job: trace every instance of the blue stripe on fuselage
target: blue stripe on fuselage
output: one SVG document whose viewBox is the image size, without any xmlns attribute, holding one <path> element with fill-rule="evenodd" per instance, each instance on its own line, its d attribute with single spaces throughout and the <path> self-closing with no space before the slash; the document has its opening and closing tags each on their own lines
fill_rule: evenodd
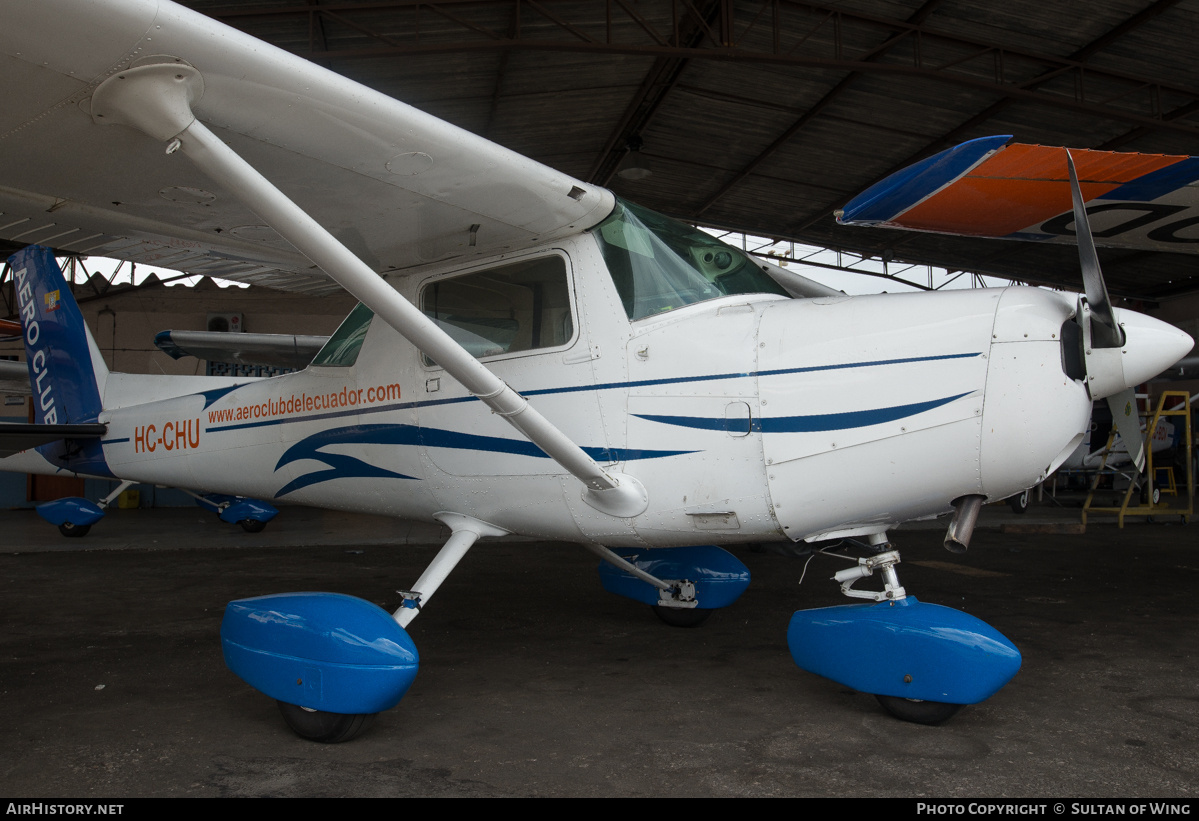
<svg viewBox="0 0 1199 821">
<path fill-rule="evenodd" d="M 837 370 L 887 366 L 978 357 L 981 353 L 949 354 L 907 358 L 756 371 L 603 383 L 557 388 L 536 389 L 520 392 L 527 397 L 618 389 L 629 389 L 674 384 L 697 383 L 743 378 L 758 378 Z M 309 415 L 207 427 L 205 432 L 214 433 L 276 425 L 320 420 L 479 401 L 474 395 L 452 398 L 395 403 L 369 408 L 356 408 Z"/>
<path fill-rule="evenodd" d="M 936 400 L 875 409 L 831 414 L 781 417 L 753 418 L 751 425 L 751 430 L 766 433 L 821 432 L 859 428 L 898 420 L 939 407 L 967 395 L 972 391 Z M 714 418 L 635 414 L 638 418 L 670 425 L 698 429 L 740 432 L 745 429 L 744 420 L 727 420 L 723 417 Z M 730 428 L 730 424 L 740 427 Z"/>
<path fill-rule="evenodd" d="M 277 462 L 276 471 L 288 464 L 302 460 L 313 460 L 328 465 L 327 469 L 313 471 L 296 478 L 275 493 L 276 498 L 308 486 L 333 479 L 357 477 L 412 479 L 416 477 L 398 473 L 373 465 L 353 456 L 323 451 L 327 447 L 341 445 L 376 445 L 409 446 L 420 444 L 425 447 L 504 453 L 540 458 L 550 458 L 540 448 L 528 441 L 463 433 L 454 431 L 408 425 L 377 424 L 373 425 L 354 425 L 322 431 L 304 438 L 287 449 Z M 696 452 L 681 450 L 634 450 L 598 447 L 582 447 L 588 455 L 600 461 L 611 462 L 660 458 Z"/>
</svg>

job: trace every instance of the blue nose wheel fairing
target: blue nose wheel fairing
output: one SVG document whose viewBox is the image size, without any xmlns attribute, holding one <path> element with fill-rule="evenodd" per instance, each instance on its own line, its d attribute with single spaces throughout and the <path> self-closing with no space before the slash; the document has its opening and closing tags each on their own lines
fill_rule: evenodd
<svg viewBox="0 0 1199 821">
<path fill-rule="evenodd" d="M 290 593 L 239 600 L 228 603 L 220 632 L 226 665 L 251 686 L 278 701 L 333 714 L 374 714 L 395 706 L 408 690 L 417 673 L 419 658 L 413 641 L 386 611 L 365 600 L 335 593 Z"/>
<path fill-rule="evenodd" d="M 855 604 L 795 611 L 788 630 L 788 644 L 797 666 L 862 692 L 883 696 L 953 704 L 973 704 L 985 700 L 1004 686 L 1021 668 L 1021 655 L 1015 646 L 997 630 L 973 616 L 948 607 L 924 603 L 910 596 L 900 600 L 873 604 Z"/>
</svg>

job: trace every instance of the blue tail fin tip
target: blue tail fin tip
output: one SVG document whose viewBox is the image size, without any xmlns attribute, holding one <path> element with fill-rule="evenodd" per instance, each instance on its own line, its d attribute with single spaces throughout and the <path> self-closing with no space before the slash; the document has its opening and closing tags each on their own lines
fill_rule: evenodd
<svg viewBox="0 0 1199 821">
<path fill-rule="evenodd" d="M 51 250 L 40 246 L 30 246 L 10 257 L 34 402 L 35 421 L 45 424 L 71 424 L 95 421 L 102 409 L 100 380 L 107 372 L 91 340 L 82 316 Z"/>
<path fill-rule="evenodd" d="M 102 394 L 108 371 L 51 250 L 40 246 L 29 246 L 9 258 L 21 321 L 36 423 L 48 425 L 80 424 L 96 422 L 103 409 Z M 52 464 L 79 474 L 98 476 L 112 476 L 98 439 L 51 442 L 36 448 Z"/>
</svg>

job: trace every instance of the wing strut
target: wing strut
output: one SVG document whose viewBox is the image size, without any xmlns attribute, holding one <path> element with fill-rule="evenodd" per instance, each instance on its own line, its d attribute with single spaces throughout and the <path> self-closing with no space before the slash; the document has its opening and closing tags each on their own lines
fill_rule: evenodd
<svg viewBox="0 0 1199 821">
<path fill-rule="evenodd" d="M 193 116 L 191 106 L 203 95 L 203 79 L 195 67 L 165 56 L 158 62 L 143 64 L 110 76 L 94 91 L 91 109 L 94 121 L 100 124 L 122 124 L 167 142 L 167 154 L 181 150 L 202 172 L 237 196 L 266 223 L 442 368 L 586 486 L 582 497 L 588 505 L 616 517 L 631 518 L 647 509 L 648 497 L 642 484 L 632 476 L 606 471 L 567 436 L 529 405 L 528 401 L 478 361 Z"/>
</svg>

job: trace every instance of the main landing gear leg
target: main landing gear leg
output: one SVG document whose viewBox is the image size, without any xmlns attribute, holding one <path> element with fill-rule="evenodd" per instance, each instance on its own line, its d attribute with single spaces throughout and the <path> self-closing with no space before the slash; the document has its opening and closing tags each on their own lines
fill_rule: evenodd
<svg viewBox="0 0 1199 821">
<path fill-rule="evenodd" d="M 586 543 L 586 547 L 610 565 L 657 589 L 657 599 L 652 606 L 653 612 L 664 623 L 671 626 L 692 628 L 699 627 L 710 617 L 712 610 L 707 608 L 699 609 L 695 593 L 695 583 L 687 579 L 669 580 L 660 579 L 633 564 L 607 547 Z"/>
<path fill-rule="evenodd" d="M 265 502 L 245 497 L 216 494 L 199 494 L 184 488 L 178 488 L 184 493 L 193 498 L 198 506 L 216 514 L 223 522 L 239 524 L 247 533 L 260 533 L 278 513 L 277 509 Z"/>
<path fill-rule="evenodd" d="M 263 693 L 276 699 L 285 721 L 300 737 L 326 743 L 349 741 L 369 725 L 373 715 L 396 705 L 408 690 L 417 673 L 419 658 L 414 644 L 405 629 L 473 544 L 481 537 L 506 535 L 507 531 L 459 514 L 444 512 L 435 516 L 453 530 L 450 538 L 418 580 L 415 591 L 401 591 L 405 601 L 394 615 L 365 600 L 333 593 L 302 593 L 267 596 L 231 602 L 227 607 L 221 633 L 226 663 L 234 673 Z"/>
<path fill-rule="evenodd" d="M 833 575 L 844 595 L 874 602 L 798 611 L 792 617 L 787 641 L 798 666 L 863 692 L 872 693 L 889 713 L 902 720 L 925 724 L 941 724 L 966 705 L 982 701 L 994 694 L 1019 670 L 1021 659 L 1018 650 L 1004 636 L 981 620 L 960 611 L 938 605 L 922 603 L 903 589 L 895 569 L 901 558 L 884 534 L 870 538 L 874 555 L 858 559 L 856 565 Z M 883 579 L 882 591 L 856 590 L 853 584 L 878 572 Z"/>
<path fill-rule="evenodd" d="M 404 601 L 392 616 L 399 628 L 406 628 L 420 612 L 422 605 L 428 601 L 478 539 L 484 536 L 507 536 L 507 531 L 459 514 L 443 512 L 434 517 L 451 528 L 452 535 L 418 579 L 414 591 L 398 590 Z M 307 739 L 324 742 L 349 741 L 371 725 L 375 714 L 349 714 L 329 712 L 301 706 L 278 700 L 278 705 L 285 721 L 294 732 Z"/>
<path fill-rule="evenodd" d="M 67 537 L 84 537 L 89 531 L 91 526 L 103 517 L 108 506 L 124 491 L 136 483 L 131 480 L 124 480 L 110 494 L 96 503 L 80 497 L 69 497 L 41 504 L 36 509 L 39 516 L 58 527 L 61 534 Z"/>
<path fill-rule="evenodd" d="M 403 598 L 403 604 L 393 613 L 393 619 L 404 629 L 412 622 L 435 592 L 478 539 L 485 536 L 496 537 L 508 535 L 508 531 L 461 514 L 442 512 L 434 515 L 436 519 L 451 528 L 452 535 L 418 579 L 412 591 L 398 591 Z"/>
<path fill-rule="evenodd" d="M 612 549 L 588 542 L 585 546 L 605 562 L 600 567 L 601 582 L 606 590 L 650 605 L 658 619 L 671 626 L 693 628 L 702 625 L 714 610 L 731 605 L 749 585 L 750 571 L 729 552 L 712 545 L 649 549 Z"/>
</svg>

